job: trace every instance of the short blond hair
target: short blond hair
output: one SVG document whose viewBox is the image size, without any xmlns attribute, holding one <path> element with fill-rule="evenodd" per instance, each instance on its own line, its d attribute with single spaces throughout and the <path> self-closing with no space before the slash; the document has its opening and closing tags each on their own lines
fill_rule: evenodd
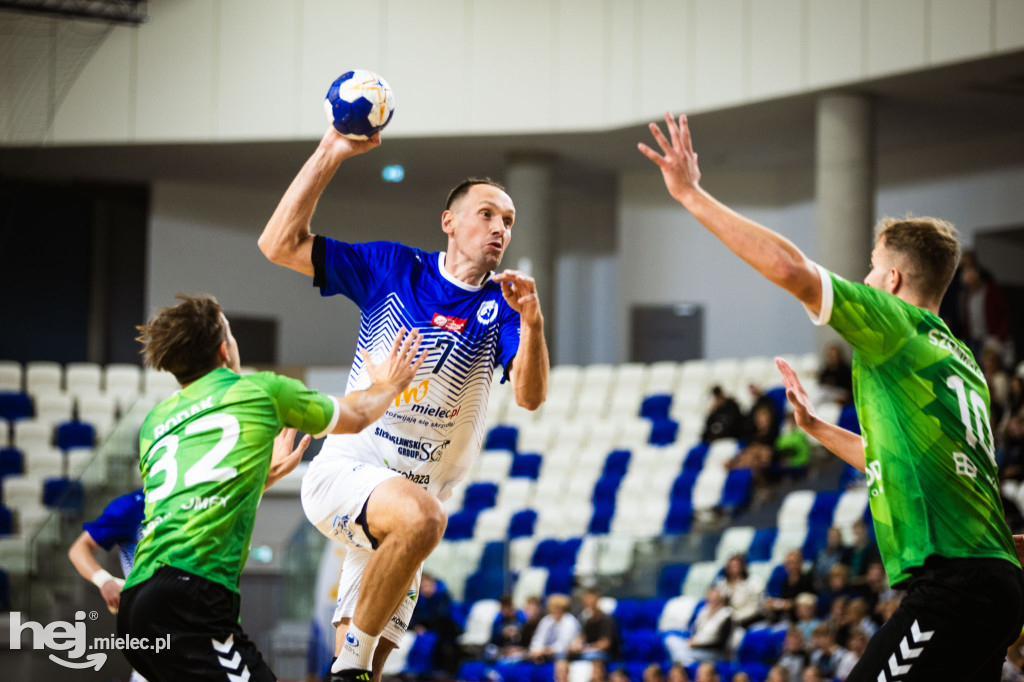
<svg viewBox="0 0 1024 682">
<path fill-rule="evenodd" d="M 883 218 L 876 226 L 876 244 L 884 240 L 885 248 L 899 255 L 902 260 L 901 275 L 906 278 L 910 288 L 929 301 L 937 303 L 941 301 L 954 275 L 960 259 L 959 233 L 951 222 L 932 217 L 917 217 L 909 215 L 903 218 Z"/>
</svg>

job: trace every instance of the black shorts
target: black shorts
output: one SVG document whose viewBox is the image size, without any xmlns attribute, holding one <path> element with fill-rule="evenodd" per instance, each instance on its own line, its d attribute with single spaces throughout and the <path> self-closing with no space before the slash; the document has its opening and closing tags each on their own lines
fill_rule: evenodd
<svg viewBox="0 0 1024 682">
<path fill-rule="evenodd" d="M 219 682 L 269 681 L 277 680 L 257 649 L 242 630 L 238 622 L 240 600 L 237 594 L 217 583 L 173 567 L 162 567 L 149 579 L 122 592 L 117 620 L 118 635 L 154 639 L 170 635 L 169 648 L 158 653 L 154 649 L 125 651 L 126 656 L 133 667 L 151 682 L 190 680 L 215 680 Z"/>
<path fill-rule="evenodd" d="M 1007 648 L 1017 639 L 1024 624 L 1024 571 L 1007 561 L 995 559 L 950 559 L 931 557 L 911 581 L 906 595 L 892 617 L 871 639 L 865 653 L 848 678 L 847 682 L 907 682 L 919 680 L 969 682 L 999 682 Z"/>
</svg>

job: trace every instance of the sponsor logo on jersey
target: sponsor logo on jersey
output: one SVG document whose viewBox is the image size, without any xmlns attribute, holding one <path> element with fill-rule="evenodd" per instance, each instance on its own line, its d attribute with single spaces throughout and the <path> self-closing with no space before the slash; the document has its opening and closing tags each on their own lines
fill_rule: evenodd
<svg viewBox="0 0 1024 682">
<path fill-rule="evenodd" d="M 418 600 L 418 591 L 414 589 L 410 589 L 407 593 L 407 598 L 414 603 Z"/>
<path fill-rule="evenodd" d="M 430 474 L 419 474 L 411 472 L 403 471 L 389 467 L 387 467 L 416 484 L 426 486 L 430 484 Z"/>
<path fill-rule="evenodd" d="M 408 629 L 407 623 L 396 616 L 391 616 L 391 622 L 393 623 L 404 631 Z"/>
<path fill-rule="evenodd" d="M 377 426 L 374 431 L 374 435 L 390 442 L 397 446 L 397 450 L 400 455 L 421 461 L 428 461 L 435 462 L 440 460 L 444 447 L 449 444 L 450 440 L 437 440 L 424 438 L 420 439 L 398 437 Z"/>
<path fill-rule="evenodd" d="M 880 461 L 874 460 L 866 464 L 865 471 L 867 479 L 867 483 L 871 496 L 876 496 L 884 493 L 882 485 L 882 466 Z"/>
<path fill-rule="evenodd" d="M 461 404 L 451 409 L 444 409 L 438 406 L 414 404 L 411 408 L 412 412 L 431 417 L 435 417 L 441 419 L 452 419 L 460 412 Z"/>
<path fill-rule="evenodd" d="M 482 324 L 489 324 L 496 318 L 498 310 L 498 305 L 496 301 L 492 300 L 489 300 L 482 303 L 477 312 L 477 320 Z"/>
<path fill-rule="evenodd" d="M 455 317 L 447 316 L 435 312 L 432 317 L 431 324 L 442 329 L 459 333 L 463 332 L 468 320 Z"/>
<path fill-rule="evenodd" d="M 181 505 L 182 510 L 188 510 L 192 509 L 199 511 L 211 507 L 220 506 L 226 508 L 228 499 L 231 495 L 225 496 L 221 496 L 213 495 L 208 497 L 191 497 L 187 503 Z"/>
<path fill-rule="evenodd" d="M 400 407 L 402 403 L 409 404 L 414 402 L 418 403 L 425 398 L 429 390 L 429 379 L 425 379 L 414 387 L 410 386 L 404 389 L 402 393 L 396 397 L 394 403 L 396 407 Z"/>
<path fill-rule="evenodd" d="M 213 409 L 213 397 L 208 397 L 203 399 L 198 403 L 192 404 L 189 409 L 182 410 L 170 417 L 163 423 L 155 427 L 154 432 L 154 439 L 159 439 L 172 428 L 202 411 Z"/>
</svg>

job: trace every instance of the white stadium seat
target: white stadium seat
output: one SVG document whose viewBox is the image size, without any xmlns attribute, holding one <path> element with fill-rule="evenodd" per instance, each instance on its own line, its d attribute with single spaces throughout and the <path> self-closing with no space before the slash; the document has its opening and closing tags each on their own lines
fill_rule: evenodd
<svg viewBox="0 0 1024 682">
<path fill-rule="evenodd" d="M 21 363 L 14 361 L 2 360 L 0 363 L 0 392 L 21 392 L 23 384 L 23 369 Z"/>
<path fill-rule="evenodd" d="M 86 362 L 68 363 L 65 369 L 65 388 L 66 392 L 76 396 L 86 394 L 100 394 L 103 372 L 102 367 L 98 363 Z"/>
<path fill-rule="evenodd" d="M 465 629 L 458 639 L 460 644 L 470 646 L 482 646 L 488 643 L 492 634 L 492 627 L 500 610 L 500 603 L 494 599 L 482 599 L 473 603 L 466 618 Z"/>
<path fill-rule="evenodd" d="M 63 388 L 63 368 L 59 363 L 47 361 L 34 361 L 26 364 L 25 371 L 25 391 L 32 395 L 43 392 L 61 392 Z"/>
</svg>

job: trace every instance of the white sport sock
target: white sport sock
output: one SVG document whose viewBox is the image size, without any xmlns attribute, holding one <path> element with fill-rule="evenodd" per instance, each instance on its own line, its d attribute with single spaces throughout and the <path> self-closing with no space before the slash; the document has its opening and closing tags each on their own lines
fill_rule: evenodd
<svg viewBox="0 0 1024 682">
<path fill-rule="evenodd" d="M 362 631 L 350 622 L 345 635 L 345 640 L 341 652 L 331 668 L 332 673 L 348 669 L 370 670 L 371 666 L 371 661 L 377 638 Z"/>
</svg>

